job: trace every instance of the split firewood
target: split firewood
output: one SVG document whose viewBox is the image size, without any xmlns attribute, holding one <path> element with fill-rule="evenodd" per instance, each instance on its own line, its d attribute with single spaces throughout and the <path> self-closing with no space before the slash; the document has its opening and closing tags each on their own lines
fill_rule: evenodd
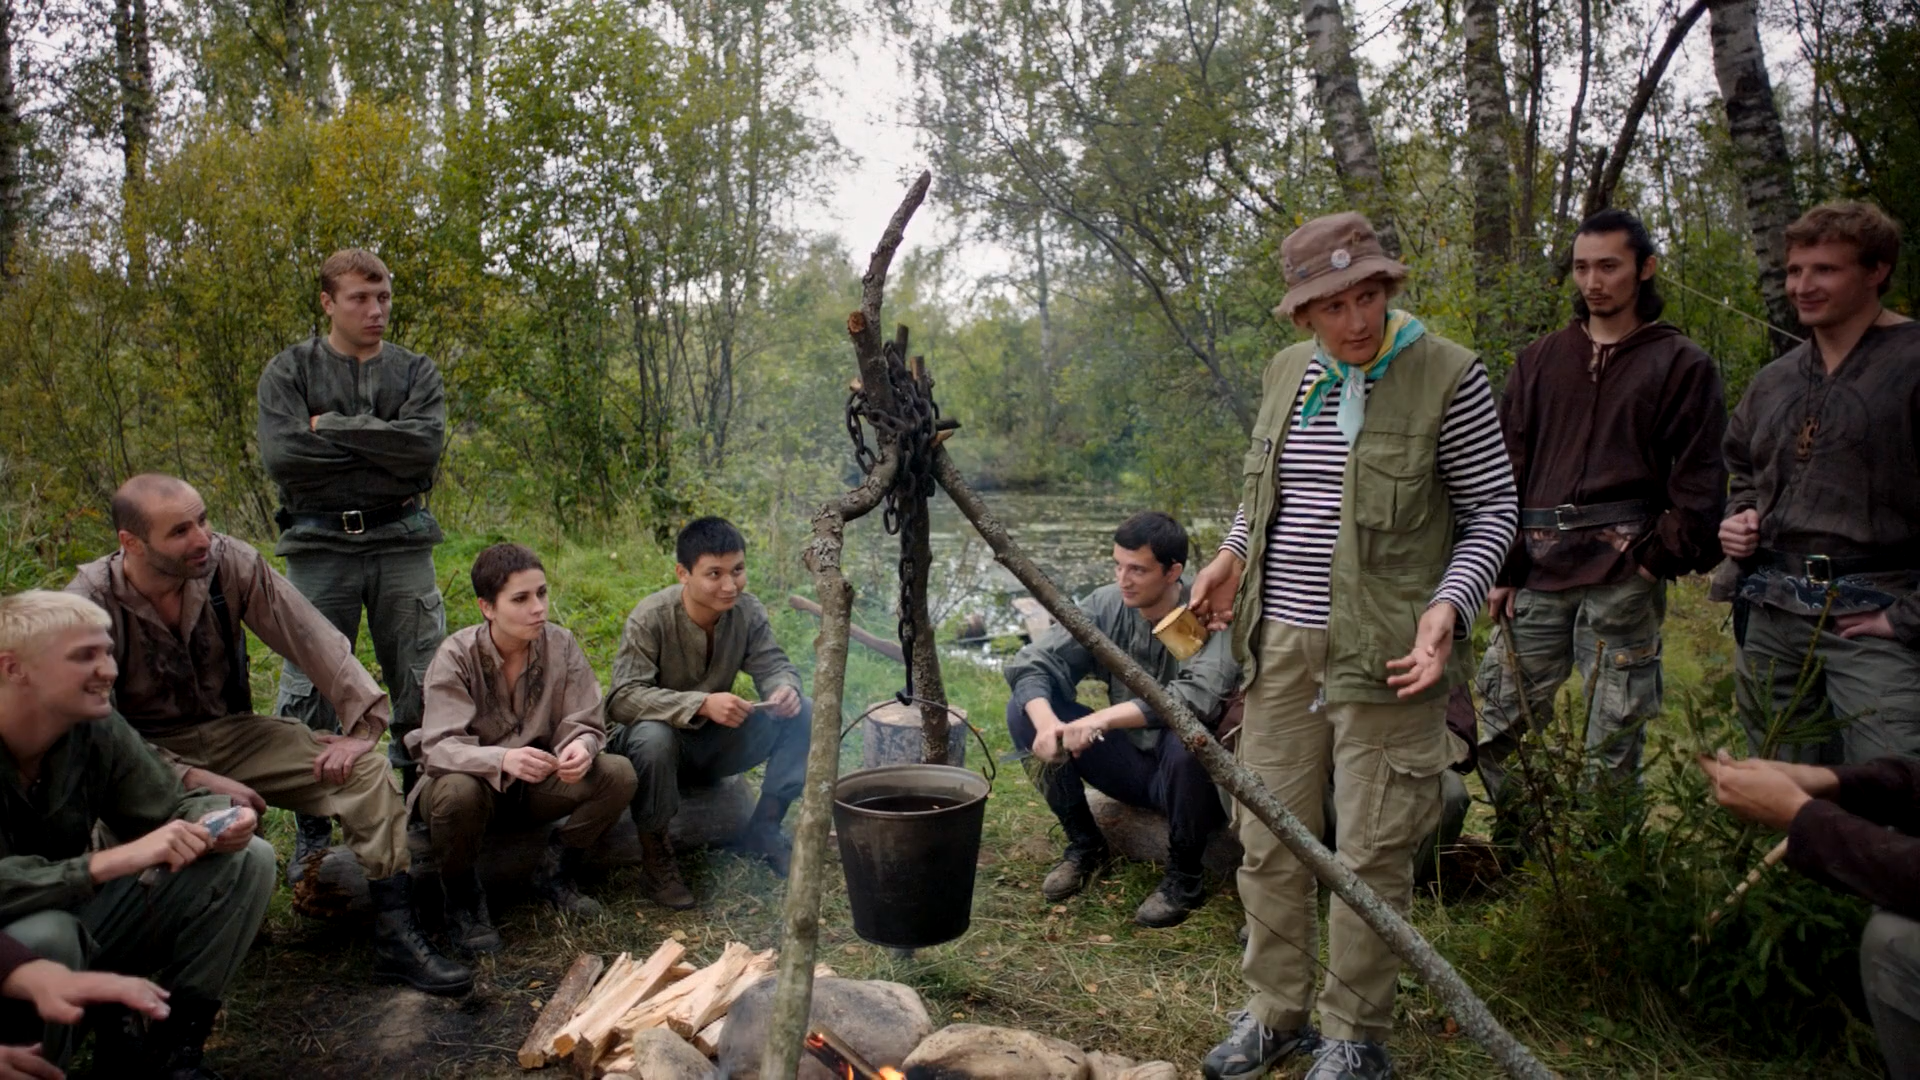
<svg viewBox="0 0 1920 1080">
<path fill-rule="evenodd" d="M 745 970 L 754 956 L 743 944 L 729 943 L 714 963 L 642 1002 L 619 1020 L 617 1028 L 621 1034 L 630 1038 L 634 1032 L 653 1027 L 668 1026 L 684 1036 L 699 1030 L 689 1022 L 697 1015 L 707 1014 L 715 1001 L 724 995 Z M 706 1015 L 708 1022 L 719 1014 Z"/>
<path fill-rule="evenodd" d="M 690 1040 L 695 1048 L 710 1059 L 717 1057 L 721 1038 L 727 1021 L 724 1016 L 715 1020 L 697 1032 Z"/>
<path fill-rule="evenodd" d="M 597 954 L 581 954 L 570 967 L 546 1004 L 517 1054 L 519 1064 L 526 1069 L 540 1069 L 548 1063 L 554 1037 L 571 1019 L 576 1011 L 589 995 L 605 964 Z"/>
<path fill-rule="evenodd" d="M 664 985 L 668 972 L 684 955 L 685 947 L 677 941 L 667 940 L 642 964 L 627 971 L 618 982 L 603 977 L 602 984 L 588 1000 L 585 1006 L 555 1038 L 553 1045 L 557 1056 L 578 1057 L 585 1046 L 589 1064 L 603 1056 L 616 1023 L 635 1006 Z"/>
</svg>

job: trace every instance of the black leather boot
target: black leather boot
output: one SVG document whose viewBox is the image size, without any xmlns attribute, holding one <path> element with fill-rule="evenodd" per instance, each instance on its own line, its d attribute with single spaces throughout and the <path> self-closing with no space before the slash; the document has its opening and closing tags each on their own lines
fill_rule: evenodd
<svg viewBox="0 0 1920 1080">
<path fill-rule="evenodd" d="M 419 930 L 413 913 L 410 876 L 403 871 L 386 878 L 369 881 L 369 892 L 376 914 L 374 926 L 375 946 L 374 977 L 377 982 L 401 982 L 427 993 L 451 996 L 463 995 L 472 989 L 473 977 L 469 968 L 440 954 Z"/>
<path fill-rule="evenodd" d="M 322 858 L 331 845 L 333 824 L 331 817 L 297 814 L 295 843 L 294 850 L 286 868 L 286 878 L 289 885 L 297 884 L 304 876 L 310 861 L 317 855 Z"/>
<path fill-rule="evenodd" d="M 579 872 L 587 854 L 584 849 L 564 847 L 556 835 L 549 842 L 534 880 L 535 891 L 540 897 L 559 911 L 583 917 L 595 917 L 603 913 L 602 905 L 578 891 Z"/>
<path fill-rule="evenodd" d="M 781 830 L 781 823 L 788 805 L 786 801 L 767 797 L 762 795 L 749 821 L 736 841 L 736 847 L 743 852 L 759 856 L 765 861 L 777 876 L 785 878 L 789 872 L 791 857 L 791 844 Z"/>
<path fill-rule="evenodd" d="M 218 1080 L 218 1075 L 203 1066 L 204 1046 L 220 1010 L 221 1002 L 177 992 L 170 999 L 170 1012 L 167 1018 L 154 1024 L 148 1035 L 148 1046 L 156 1066 L 156 1075 L 163 1080 Z"/>
<path fill-rule="evenodd" d="M 471 867 L 462 874 L 443 873 L 442 878 L 447 900 L 445 912 L 448 936 L 456 949 L 469 954 L 495 953 L 503 946 L 502 937 L 491 923 L 484 889 L 475 870 Z"/>
</svg>

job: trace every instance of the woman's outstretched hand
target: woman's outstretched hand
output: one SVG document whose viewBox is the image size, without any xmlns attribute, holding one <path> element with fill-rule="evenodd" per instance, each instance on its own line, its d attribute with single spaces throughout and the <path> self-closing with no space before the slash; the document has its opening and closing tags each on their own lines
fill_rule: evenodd
<svg viewBox="0 0 1920 1080">
<path fill-rule="evenodd" d="M 1412 652 L 1401 658 L 1388 661 L 1386 665 L 1391 673 L 1386 681 L 1404 699 L 1418 695 L 1439 682 L 1450 657 L 1457 612 L 1451 603 L 1443 602 L 1430 606 L 1420 619 Z"/>
</svg>

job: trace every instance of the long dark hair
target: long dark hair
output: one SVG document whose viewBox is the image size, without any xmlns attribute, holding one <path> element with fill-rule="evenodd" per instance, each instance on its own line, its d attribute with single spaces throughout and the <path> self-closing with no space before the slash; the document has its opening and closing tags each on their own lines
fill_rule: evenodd
<svg viewBox="0 0 1920 1080">
<path fill-rule="evenodd" d="M 1656 252 L 1649 232 L 1639 218 L 1628 211 L 1617 209 L 1606 209 L 1589 216 L 1577 228 L 1575 236 L 1625 233 L 1635 256 L 1635 272 L 1643 269 Z M 1660 295 L 1653 277 L 1636 282 L 1635 315 L 1644 323 L 1650 323 L 1658 319 L 1664 308 L 1664 298 Z M 1576 289 L 1573 298 L 1574 318 L 1584 321 L 1592 316 L 1583 295 Z"/>
</svg>

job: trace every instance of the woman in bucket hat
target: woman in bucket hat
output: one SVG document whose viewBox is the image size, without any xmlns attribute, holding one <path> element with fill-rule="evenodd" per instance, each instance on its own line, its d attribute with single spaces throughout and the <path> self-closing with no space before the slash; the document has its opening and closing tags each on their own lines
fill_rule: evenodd
<svg viewBox="0 0 1920 1080">
<path fill-rule="evenodd" d="M 1441 773 L 1466 750 L 1444 725 L 1448 691 L 1471 676 L 1471 650 L 1462 643 L 1518 528 L 1518 504 L 1487 375 L 1472 351 L 1428 331 L 1414 315 L 1388 306 L 1410 271 L 1386 253 L 1363 215 L 1345 212 L 1309 221 L 1284 239 L 1280 258 L 1288 289 L 1274 313 L 1314 336 L 1277 354 L 1264 372 L 1262 405 L 1245 459 L 1242 509 L 1219 553 L 1194 583 L 1192 609 L 1215 630 L 1231 629 L 1246 692 L 1245 724 L 1236 753 L 1313 833 L 1322 832 L 1326 778 L 1332 771 L 1339 859 L 1401 911 L 1410 905 L 1416 845 L 1435 827 L 1441 807 Z M 1337 897 L 1328 914 L 1329 974 L 1319 1004 L 1325 1037 L 1312 1026 L 1318 931 L 1315 877 L 1262 824 L 1236 811 L 1245 856 L 1237 877 L 1250 931 L 1242 969 L 1253 994 L 1228 1035 L 1202 1063 L 1208 1080 L 1255 1077 L 1295 1052 L 1314 1052 L 1310 1080 L 1372 1080 L 1392 1074 L 1386 1046 L 1399 963 L 1387 946 Z"/>
</svg>

